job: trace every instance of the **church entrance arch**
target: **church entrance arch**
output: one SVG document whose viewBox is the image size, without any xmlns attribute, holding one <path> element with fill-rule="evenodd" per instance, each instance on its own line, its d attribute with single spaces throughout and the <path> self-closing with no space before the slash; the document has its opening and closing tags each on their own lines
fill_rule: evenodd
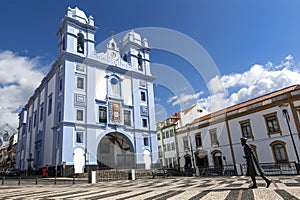
<svg viewBox="0 0 300 200">
<path fill-rule="evenodd" d="M 97 160 L 99 169 L 129 169 L 134 168 L 135 165 L 134 150 L 133 146 L 131 142 L 124 134 L 117 132 L 112 132 L 107 134 L 101 139 L 101 140 L 98 145 L 97 152 Z"/>
</svg>

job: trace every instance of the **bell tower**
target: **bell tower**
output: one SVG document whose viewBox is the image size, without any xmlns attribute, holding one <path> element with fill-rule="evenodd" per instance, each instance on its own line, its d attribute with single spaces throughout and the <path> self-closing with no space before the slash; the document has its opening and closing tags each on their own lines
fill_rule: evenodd
<svg viewBox="0 0 300 200">
<path fill-rule="evenodd" d="M 59 43 L 58 45 L 59 49 L 59 53 L 68 52 L 83 57 L 87 57 L 90 53 L 94 52 L 95 44 L 94 35 L 98 28 L 94 26 L 94 21 L 92 15 L 87 18 L 84 12 L 76 7 L 73 9 L 68 6 L 67 15 L 63 19 L 58 30 L 56 34 L 59 38 Z"/>
<path fill-rule="evenodd" d="M 122 54 L 124 59 L 128 62 L 130 62 L 134 70 L 135 70 L 146 75 L 150 75 L 151 77 L 150 64 L 150 60 L 149 56 L 150 52 L 151 49 L 149 48 L 147 39 L 145 38 L 142 39 L 140 35 L 132 30 L 126 34 L 123 38 L 122 45 Z"/>
</svg>

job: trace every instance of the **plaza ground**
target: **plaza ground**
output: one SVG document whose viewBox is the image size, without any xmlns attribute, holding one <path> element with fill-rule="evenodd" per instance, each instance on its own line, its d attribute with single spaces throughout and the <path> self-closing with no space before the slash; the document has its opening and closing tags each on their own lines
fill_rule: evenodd
<svg viewBox="0 0 300 200">
<path fill-rule="evenodd" d="M 18 179 L 5 180 L 4 184 L 0 186 L 1 191 L 0 196 L 1 199 L 121 199 L 170 199 L 174 200 L 179 199 L 187 199 L 191 200 L 200 199 L 216 200 L 245 199 L 270 199 L 274 200 L 285 199 L 292 200 L 299 199 L 300 195 L 300 176 L 271 176 L 272 182 L 269 188 L 265 188 L 265 182 L 260 178 L 258 178 L 258 189 L 247 189 L 251 183 L 250 178 L 241 176 L 233 176 L 229 177 L 174 177 L 149 179 L 125 180 L 98 182 L 94 184 L 87 183 L 87 180 L 80 179 L 76 179 L 74 183 L 72 179 L 57 179 L 54 185 L 54 179 L 47 179 L 39 180 L 36 186 L 34 180 L 21 180 L 20 184 Z"/>
</svg>

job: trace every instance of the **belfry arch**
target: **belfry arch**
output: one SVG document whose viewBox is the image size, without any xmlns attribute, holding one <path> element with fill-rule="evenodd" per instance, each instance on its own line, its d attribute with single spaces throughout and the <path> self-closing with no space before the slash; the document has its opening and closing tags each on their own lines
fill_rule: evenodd
<svg viewBox="0 0 300 200">
<path fill-rule="evenodd" d="M 134 149 L 133 145 L 129 139 L 123 134 L 119 132 L 112 132 L 107 134 L 106 134 L 100 141 L 97 148 L 97 158 L 98 168 L 101 169 L 131 169 L 135 167 L 135 160 Z"/>
</svg>

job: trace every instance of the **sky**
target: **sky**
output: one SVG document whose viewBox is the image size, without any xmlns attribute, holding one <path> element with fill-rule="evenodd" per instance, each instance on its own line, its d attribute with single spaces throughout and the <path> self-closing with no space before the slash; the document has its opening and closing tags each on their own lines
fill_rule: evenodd
<svg viewBox="0 0 300 200">
<path fill-rule="evenodd" d="M 111 37 L 113 31 L 116 38 L 123 33 L 132 30 L 136 31 L 148 39 L 149 45 L 152 49 L 150 57 L 152 64 L 153 76 L 157 77 L 154 86 L 156 120 L 161 120 L 196 103 L 211 112 L 218 110 L 291 85 L 300 83 L 300 0 L 254 0 L 250 1 L 232 0 L 154 0 L 150 1 L 136 0 L 127 1 L 115 0 L 66 1 L 56 0 L 48 1 L 26 0 L 0 0 L 0 21 L 1 27 L 0 36 L 0 125 L 7 123 L 17 128 L 18 124 L 18 114 L 35 90 L 58 56 L 58 40 L 56 33 L 61 20 L 67 12 L 68 5 L 72 8 L 77 7 L 85 12 L 87 16 L 92 15 L 98 28 L 95 37 L 97 45 Z"/>
</svg>

